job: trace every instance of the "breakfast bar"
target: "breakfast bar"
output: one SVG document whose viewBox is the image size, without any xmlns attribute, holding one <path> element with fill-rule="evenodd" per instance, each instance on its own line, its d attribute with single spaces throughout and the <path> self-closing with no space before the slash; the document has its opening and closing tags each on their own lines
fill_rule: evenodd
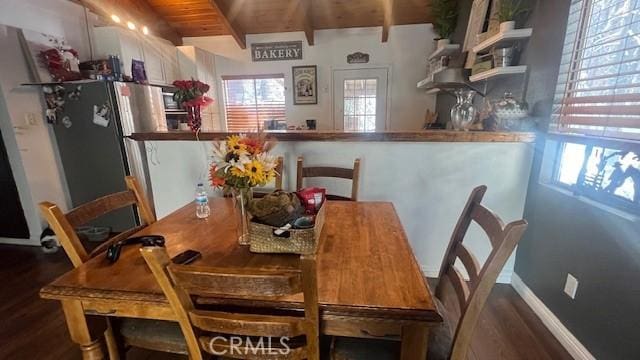
<svg viewBox="0 0 640 360">
<path fill-rule="evenodd" d="M 503 132 L 424 130 L 422 131 L 355 133 L 336 131 L 286 131 L 266 132 L 267 136 L 278 141 L 272 154 L 284 157 L 283 188 L 290 191 L 295 190 L 296 158 L 303 155 L 305 164 L 352 167 L 354 159 L 361 159 L 359 201 L 377 200 L 393 202 L 419 265 L 426 276 L 436 276 L 450 235 L 470 190 L 483 183 L 493 190 L 486 200 L 488 205 L 496 210 L 507 221 L 522 217 L 534 150 L 535 132 Z M 156 214 L 160 219 L 193 200 L 193 189 L 198 182 L 208 183 L 207 169 L 213 142 L 223 140 L 233 132 L 202 132 L 197 135 L 189 132 L 132 133 L 131 138 L 145 143 L 148 168 Z M 487 256 L 490 248 L 480 233 L 472 228 L 467 238 L 470 247 L 481 256 Z M 309 184 L 327 186 L 342 195 L 350 193 L 350 184 L 340 179 L 323 179 L 315 183 Z M 498 280 L 509 283 L 513 270 L 513 258 L 506 265 Z"/>
</svg>

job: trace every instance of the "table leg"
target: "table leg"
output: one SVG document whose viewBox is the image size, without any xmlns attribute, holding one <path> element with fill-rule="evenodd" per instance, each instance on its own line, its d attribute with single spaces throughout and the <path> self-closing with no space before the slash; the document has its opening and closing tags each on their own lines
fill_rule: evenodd
<svg viewBox="0 0 640 360">
<path fill-rule="evenodd" d="M 62 305 L 71 339 L 80 346 L 83 360 L 103 360 L 104 356 L 100 341 L 92 337 L 92 333 L 96 334 L 87 322 L 81 302 L 76 300 L 62 300 Z M 105 331 L 103 327 L 101 331 Z"/>
<path fill-rule="evenodd" d="M 429 332 L 429 328 L 425 325 L 419 324 L 412 324 L 402 326 L 401 343 L 401 360 L 425 360 L 427 356 Z"/>
</svg>

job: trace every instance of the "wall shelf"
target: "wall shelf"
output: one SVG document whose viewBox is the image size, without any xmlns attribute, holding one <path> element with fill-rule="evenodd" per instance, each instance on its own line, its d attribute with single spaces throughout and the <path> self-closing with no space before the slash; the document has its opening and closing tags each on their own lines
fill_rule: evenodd
<svg viewBox="0 0 640 360">
<path fill-rule="evenodd" d="M 533 29 L 531 28 L 527 28 L 525 29 L 518 29 L 500 32 L 477 45 L 473 47 L 472 51 L 477 54 L 479 53 L 488 52 L 492 48 L 498 46 L 502 46 L 511 44 L 522 40 L 531 37 Z"/>
<path fill-rule="evenodd" d="M 427 59 L 431 60 L 435 58 L 446 56 L 450 56 L 455 55 L 459 52 L 460 48 L 460 44 L 448 44 L 436 49 Z"/>
<path fill-rule="evenodd" d="M 469 81 L 472 82 L 476 82 L 490 79 L 495 77 L 525 73 L 527 69 L 527 65 L 523 65 L 519 66 L 513 66 L 493 68 L 493 69 L 486 71 L 470 76 Z"/>
</svg>

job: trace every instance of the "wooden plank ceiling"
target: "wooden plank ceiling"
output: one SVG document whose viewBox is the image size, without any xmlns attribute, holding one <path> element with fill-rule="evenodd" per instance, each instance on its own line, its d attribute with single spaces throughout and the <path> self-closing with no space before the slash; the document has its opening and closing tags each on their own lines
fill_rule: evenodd
<svg viewBox="0 0 640 360">
<path fill-rule="evenodd" d="M 386 41 L 390 25 L 425 23 L 432 22 L 430 0 L 134 0 L 146 2 L 160 22 L 166 23 L 183 37 L 192 37 L 218 35 L 233 35 L 240 46 L 245 49 L 245 34 L 304 31 L 310 44 L 313 44 L 313 30 L 342 28 L 383 26 L 383 41 Z M 133 0 L 119 0 L 125 2 Z"/>
</svg>

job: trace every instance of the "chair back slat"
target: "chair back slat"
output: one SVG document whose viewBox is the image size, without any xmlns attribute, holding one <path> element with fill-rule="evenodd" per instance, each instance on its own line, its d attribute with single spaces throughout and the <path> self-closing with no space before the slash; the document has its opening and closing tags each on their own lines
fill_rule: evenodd
<svg viewBox="0 0 640 360">
<path fill-rule="evenodd" d="M 304 318 L 265 315 L 245 314 L 212 311 L 192 310 L 189 314 L 192 325 L 202 330 L 211 332 L 229 334 L 249 336 L 255 336 L 258 332 L 261 336 L 276 337 L 292 337 L 303 335 L 305 331 L 304 324 L 305 326 Z"/>
<path fill-rule="evenodd" d="M 486 186 L 479 186 L 473 190 L 456 225 L 442 263 L 440 274 L 440 282 L 436 290 L 436 297 L 442 300 L 445 293 L 445 279 L 453 286 L 460 305 L 460 318 L 458 319 L 450 355 L 450 360 L 461 360 L 466 359 L 474 330 L 482 310 L 500 272 L 527 228 L 526 220 L 518 220 L 510 223 L 505 226 L 502 220 L 490 210 L 481 204 L 482 199 L 486 191 Z M 472 221 L 476 222 L 484 231 L 492 243 L 492 250 L 484 264 L 480 267 L 476 257 L 462 243 Z M 469 275 L 469 280 L 468 284 L 454 265 L 459 258 Z"/>
<path fill-rule="evenodd" d="M 302 289 L 301 273 L 297 271 L 241 270 L 230 271 L 230 269 L 186 265 L 177 265 L 173 264 L 169 268 L 174 282 L 191 294 L 216 296 L 222 294 L 234 296 L 250 296 L 277 297 L 300 293 Z"/>
<path fill-rule="evenodd" d="M 128 190 L 102 197 L 77 207 L 65 214 L 57 205 L 50 202 L 43 202 L 39 204 L 40 211 L 51 227 L 74 266 L 78 267 L 94 256 L 106 250 L 110 245 L 116 241 L 127 238 L 142 229 L 144 226 L 136 227 L 121 233 L 106 241 L 88 255 L 74 228 L 85 224 L 101 216 L 124 207 L 135 205 L 145 226 L 154 223 L 156 219 L 146 198 L 143 194 L 134 177 L 129 176 L 124 179 Z"/>
<path fill-rule="evenodd" d="M 494 247 L 498 245 L 503 239 L 503 233 L 504 224 L 500 217 L 495 214 L 490 210 L 478 203 L 473 208 L 471 214 L 472 220 L 482 227 Z"/>
<path fill-rule="evenodd" d="M 353 169 L 333 167 L 307 167 L 303 169 L 303 178 L 322 177 L 327 177 L 348 179 L 352 179 L 354 173 Z"/>
<path fill-rule="evenodd" d="M 73 228 L 84 225 L 93 220 L 118 209 L 136 204 L 136 197 L 132 191 L 127 190 L 118 193 L 107 195 L 77 207 L 73 209 L 66 214 L 66 218 Z"/>
<path fill-rule="evenodd" d="M 460 259 L 466 270 L 472 285 L 476 285 L 478 283 L 480 271 L 481 267 L 477 259 L 467 248 L 464 244 L 460 243 L 457 248 L 456 252 L 456 256 Z"/>
<path fill-rule="evenodd" d="M 352 181 L 351 199 L 340 196 L 334 196 L 335 199 L 343 199 L 357 201 L 359 185 L 360 159 L 356 159 L 354 162 L 354 167 L 351 169 L 347 168 L 319 166 L 313 167 L 304 167 L 304 162 L 303 157 L 298 157 L 297 164 L 297 169 L 296 190 L 302 189 L 304 185 L 304 178 L 326 177 L 331 178 L 338 178 L 350 180 Z"/>
</svg>

